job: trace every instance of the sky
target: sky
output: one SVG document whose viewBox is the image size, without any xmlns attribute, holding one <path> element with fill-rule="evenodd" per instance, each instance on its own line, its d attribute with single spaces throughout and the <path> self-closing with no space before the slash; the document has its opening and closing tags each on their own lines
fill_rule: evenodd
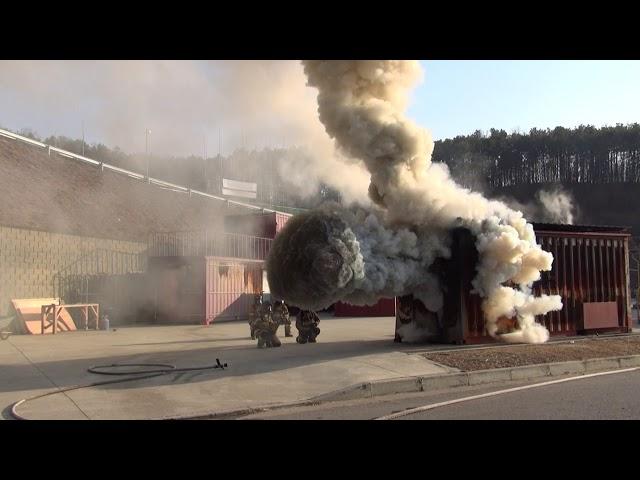
<svg viewBox="0 0 640 480">
<path fill-rule="evenodd" d="M 640 122 L 640 61 L 557 61 L 422 61 L 424 79 L 414 92 L 409 114 L 421 125 L 429 129 L 435 139 L 449 138 L 472 133 L 476 130 L 503 129 L 509 132 L 517 129 L 526 132 L 533 128 L 575 127 L 581 124 L 598 126 Z"/>
<path fill-rule="evenodd" d="M 301 67 L 294 61 L 218 62 L 186 61 L 22 61 L 0 61 L 0 127 L 16 130 L 28 127 L 44 137 L 55 134 L 81 138 L 83 123 L 87 142 L 99 142 L 131 152 L 145 151 L 145 129 L 152 129 L 152 151 L 178 155 L 201 155 L 206 144 L 208 153 L 229 153 L 241 145 L 257 147 L 295 143 L 295 139 L 321 134 L 322 127 L 317 121 L 314 94 L 307 88 Z M 640 122 L 640 61 L 421 61 L 425 77 L 413 92 L 408 115 L 430 131 L 435 140 L 492 128 L 526 131 L 532 128 L 576 127 L 580 124 L 605 125 Z"/>
</svg>

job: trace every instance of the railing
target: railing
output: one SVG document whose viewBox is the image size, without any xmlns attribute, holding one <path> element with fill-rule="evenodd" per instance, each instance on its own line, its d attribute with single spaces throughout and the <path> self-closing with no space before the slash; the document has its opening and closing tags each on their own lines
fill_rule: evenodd
<svg viewBox="0 0 640 480">
<path fill-rule="evenodd" d="M 132 273 L 140 273 L 146 271 L 147 252 L 135 253 L 103 249 L 97 249 L 79 258 L 56 273 L 53 277 L 54 296 L 68 300 L 72 292 L 84 291 L 88 289 L 87 281 L 90 276 L 103 274 L 116 275 L 122 275 Z"/>
<path fill-rule="evenodd" d="M 225 202 L 229 205 L 237 206 L 267 213 L 284 213 L 275 210 L 237 201 L 195 190 L 158 179 L 150 177 L 105 163 L 98 161 L 64 150 L 43 143 L 14 133 L 0 128 L 0 136 L 30 144 L 47 150 L 49 155 L 53 152 L 65 157 L 78 160 L 98 167 L 103 170 L 106 169 L 163 188 L 168 188 L 172 190 L 211 199 Z"/>
<path fill-rule="evenodd" d="M 213 232 L 205 230 L 201 231 L 161 232 L 150 234 L 147 251 L 149 256 L 163 257 L 168 256 L 210 256 L 227 257 L 254 260 L 265 260 L 271 248 L 273 239 L 239 234 Z"/>
</svg>

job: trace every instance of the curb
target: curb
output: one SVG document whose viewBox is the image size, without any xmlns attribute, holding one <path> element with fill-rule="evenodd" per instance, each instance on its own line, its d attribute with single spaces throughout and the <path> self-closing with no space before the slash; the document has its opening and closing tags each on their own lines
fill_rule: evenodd
<svg viewBox="0 0 640 480">
<path fill-rule="evenodd" d="M 280 404 L 224 411 L 206 414 L 169 418 L 173 420 L 219 419 L 232 418 L 292 407 L 311 406 L 323 403 L 371 398 L 388 395 L 404 393 L 414 393 L 466 386 L 483 385 L 508 381 L 525 380 L 574 374 L 579 375 L 598 371 L 611 370 L 633 367 L 640 367 L 640 355 L 609 357 L 583 360 L 531 365 L 516 367 L 422 376 L 405 377 L 362 383 L 305 400 Z"/>
<path fill-rule="evenodd" d="M 482 385 L 507 381 L 524 380 L 573 374 L 577 375 L 599 371 L 620 369 L 640 366 L 640 355 L 629 355 L 631 356 L 610 357 L 583 360 L 531 365 L 519 367 L 493 369 L 418 377 L 409 377 L 370 382 L 349 387 L 313 398 L 318 402 L 328 402 L 369 398 L 392 394 L 420 392 L 465 386 Z"/>
</svg>

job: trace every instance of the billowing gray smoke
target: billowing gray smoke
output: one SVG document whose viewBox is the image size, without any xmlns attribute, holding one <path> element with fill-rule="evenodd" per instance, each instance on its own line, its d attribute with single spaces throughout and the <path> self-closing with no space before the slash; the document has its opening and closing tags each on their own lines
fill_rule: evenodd
<svg viewBox="0 0 640 480">
<path fill-rule="evenodd" d="M 429 134 L 405 116 L 409 89 L 421 75 L 420 65 L 414 61 L 314 61 L 303 62 L 309 85 L 318 89 L 318 114 L 325 128 L 344 155 L 361 161 L 370 175 L 369 196 L 376 206 L 375 213 L 338 211 L 308 214 L 284 229 L 272 250 L 268 264 L 270 286 L 275 294 L 301 307 L 319 308 L 340 300 L 356 303 L 373 302 L 378 298 L 411 293 L 418 296 L 429 310 L 438 311 L 443 299 L 428 269 L 434 258 L 448 256 L 443 232 L 461 226 L 470 230 L 475 237 L 479 258 L 473 288 L 483 299 L 482 305 L 489 335 L 498 336 L 498 319 L 517 317 L 518 330 L 498 337 L 506 341 L 545 342 L 549 332 L 535 321 L 535 316 L 562 308 L 560 296 L 532 295 L 532 283 L 540 279 L 540 272 L 550 270 L 554 258 L 537 244 L 532 225 L 525 220 L 522 213 L 460 186 L 452 179 L 446 165 L 431 163 L 433 143 Z"/>
<path fill-rule="evenodd" d="M 404 227 L 391 229 L 381 223 L 380 213 L 356 207 L 348 209 L 335 204 L 328 204 L 315 211 L 296 216 L 287 225 L 274 242 L 267 266 L 269 286 L 274 295 L 300 307 L 313 310 L 323 309 L 340 300 L 358 305 L 373 304 L 381 297 L 392 297 L 412 291 L 420 292 L 422 300 L 431 311 L 438 311 L 442 306 L 442 297 L 437 280 L 429 269 L 435 258 L 449 258 L 448 236 L 446 231 L 417 232 Z"/>
</svg>

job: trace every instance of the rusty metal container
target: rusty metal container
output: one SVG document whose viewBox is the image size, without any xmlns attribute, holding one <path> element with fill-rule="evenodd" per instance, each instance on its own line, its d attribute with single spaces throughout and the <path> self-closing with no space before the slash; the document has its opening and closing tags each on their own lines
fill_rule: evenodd
<svg viewBox="0 0 640 480">
<path fill-rule="evenodd" d="M 630 332 L 632 327 L 629 286 L 629 244 L 630 232 L 624 227 L 582 226 L 533 223 L 538 244 L 555 256 L 551 272 L 543 272 L 540 280 L 533 285 L 535 295 L 546 294 L 561 295 L 564 309 L 536 318 L 538 322 L 546 326 L 552 336 L 567 336 L 595 332 Z M 476 294 L 471 293 L 476 264 L 478 256 L 472 235 L 466 230 L 460 229 L 453 232 L 452 258 L 435 266 L 436 273 L 446 282 L 444 309 L 441 313 L 441 334 L 439 340 L 445 343 L 488 343 L 496 341 L 486 334 L 484 316 L 481 309 L 481 298 Z M 396 329 L 415 320 L 420 302 L 410 296 L 398 298 Z"/>
<path fill-rule="evenodd" d="M 230 215 L 225 217 L 224 223 L 226 232 L 246 235 L 250 235 L 273 239 L 280 231 L 293 215 L 277 212 L 270 213 L 253 215 Z"/>
<path fill-rule="evenodd" d="M 337 302 L 334 306 L 334 317 L 372 317 L 395 316 L 396 312 L 395 298 L 382 298 L 375 305 L 367 306 L 358 306 L 347 304 L 349 303 Z"/>
</svg>

